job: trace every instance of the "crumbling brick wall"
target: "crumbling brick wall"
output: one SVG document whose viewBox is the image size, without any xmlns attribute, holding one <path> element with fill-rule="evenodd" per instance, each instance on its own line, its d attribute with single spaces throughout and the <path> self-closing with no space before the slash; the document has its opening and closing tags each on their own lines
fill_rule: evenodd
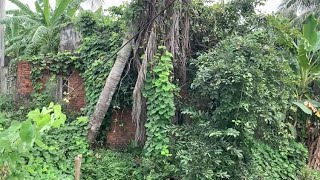
<svg viewBox="0 0 320 180">
<path fill-rule="evenodd" d="M 132 121 L 131 113 L 131 109 L 125 108 L 127 109 L 119 110 L 113 110 L 112 115 L 112 117 L 111 128 L 107 134 L 107 145 L 113 148 L 117 149 L 122 148 L 126 146 L 133 140 L 134 140 L 136 128 L 135 124 Z"/>
<path fill-rule="evenodd" d="M 68 107 L 70 110 L 79 111 L 80 111 L 81 108 L 85 107 L 85 92 L 82 79 L 80 76 L 79 72 L 75 71 L 70 75 L 69 79 L 69 89 L 68 87 L 69 92 L 73 92 L 70 95 Z M 20 97 L 26 97 L 30 96 L 34 89 L 33 88 L 31 76 L 31 65 L 26 61 L 20 61 L 17 66 L 16 88 L 17 94 Z M 39 82 L 43 83 L 43 87 L 40 91 L 45 89 L 45 85 L 48 80 L 49 80 L 50 76 L 48 72 L 44 72 L 43 76 L 40 78 Z"/>
<path fill-rule="evenodd" d="M 83 83 L 83 80 L 80 75 L 79 72 L 75 71 L 70 75 L 69 80 L 69 92 L 70 94 L 68 108 L 69 108 L 76 111 L 80 111 L 81 109 L 81 108 L 85 107 L 85 91 Z"/>
<path fill-rule="evenodd" d="M 18 63 L 17 68 L 16 85 L 16 90 L 18 95 L 23 97 L 28 96 L 33 92 L 33 90 L 31 78 L 31 68 L 30 64 L 26 61 L 22 61 Z"/>
</svg>

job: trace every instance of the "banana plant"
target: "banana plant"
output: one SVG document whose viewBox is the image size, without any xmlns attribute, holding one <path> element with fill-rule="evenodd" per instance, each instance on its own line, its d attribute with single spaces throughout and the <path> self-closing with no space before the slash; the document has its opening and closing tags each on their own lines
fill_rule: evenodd
<svg viewBox="0 0 320 180">
<path fill-rule="evenodd" d="M 18 0 L 8 0 L 17 6 L 20 9 L 13 14 L 12 14 L 1 20 L 0 19 L 0 23 L 7 25 L 11 31 L 9 32 L 15 32 L 14 37 L 8 39 L 7 44 L 12 48 L 17 48 L 16 45 L 17 40 L 27 40 L 27 44 L 25 54 L 40 53 L 48 53 L 50 52 L 55 53 L 58 49 L 60 29 L 70 22 L 75 15 L 76 11 L 80 8 L 80 3 L 84 0 L 56 0 L 56 5 L 54 9 L 53 9 L 48 0 L 37 0 L 35 3 L 35 11 L 31 10 L 28 5 L 25 4 Z"/>
<path fill-rule="evenodd" d="M 299 68 L 300 82 L 298 86 L 298 99 L 308 98 L 308 94 L 307 92 L 310 86 L 314 81 L 318 79 L 320 72 L 320 64 L 319 60 L 320 58 L 319 54 L 320 46 L 320 32 L 317 31 L 318 21 L 313 15 L 309 15 L 306 19 L 303 24 L 302 35 L 296 46 L 298 54 L 297 57 Z"/>
<path fill-rule="evenodd" d="M 319 78 L 320 72 L 320 32 L 317 31 L 318 21 L 313 15 L 309 15 L 303 23 L 302 33 L 298 40 L 297 44 L 294 43 L 297 51 L 297 65 L 298 63 L 297 73 L 299 76 L 299 80 L 297 84 L 297 101 L 292 104 L 298 107 L 301 111 L 293 113 L 294 118 L 292 118 L 293 122 L 288 126 L 292 126 L 296 127 L 300 118 L 300 127 L 304 129 L 302 133 L 304 134 L 308 128 L 310 124 L 318 118 L 320 118 L 320 109 L 318 110 L 320 103 L 312 99 L 311 86 Z"/>
</svg>

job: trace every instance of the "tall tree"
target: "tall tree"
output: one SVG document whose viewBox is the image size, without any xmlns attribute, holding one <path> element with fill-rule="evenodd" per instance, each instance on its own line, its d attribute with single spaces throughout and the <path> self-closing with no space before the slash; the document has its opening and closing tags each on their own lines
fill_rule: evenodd
<svg viewBox="0 0 320 180">
<path fill-rule="evenodd" d="M 182 86 L 186 81 L 186 60 L 188 56 L 189 46 L 189 25 L 188 8 L 189 0 L 173 0 L 169 1 L 161 0 L 162 1 L 154 0 L 149 1 L 143 0 L 141 5 L 143 8 L 138 19 L 139 24 L 137 26 L 139 33 L 135 39 L 133 50 L 133 58 L 138 72 L 138 76 L 133 95 L 133 100 L 132 117 L 137 126 L 136 135 L 136 141 L 143 143 L 144 141 L 145 133 L 144 124 L 146 120 L 146 102 L 142 95 L 147 69 L 147 64 L 151 62 L 155 54 L 158 45 L 165 45 L 167 49 L 173 56 L 175 79 L 177 83 Z M 92 143 L 94 142 L 103 119 L 110 105 L 114 90 L 119 82 L 123 69 L 126 64 L 130 54 L 125 54 L 129 56 L 123 56 L 123 54 L 119 53 L 116 62 L 107 79 L 106 84 L 99 98 L 95 111 L 92 116 L 89 125 L 88 140 Z M 118 59 L 122 62 L 117 64 Z M 143 55 L 142 61 L 139 59 Z M 120 63 L 121 68 L 117 67 Z"/>
<path fill-rule="evenodd" d="M 130 28 L 128 28 L 127 32 L 124 37 L 122 46 L 123 48 L 118 52 L 116 60 L 106 80 L 105 86 L 104 87 L 99 97 L 95 110 L 90 119 L 88 130 L 88 135 L 87 133 L 88 140 L 92 145 L 95 141 L 98 133 L 102 122 L 110 106 L 111 101 L 114 93 L 119 82 L 124 69 L 127 63 L 129 58 L 132 51 L 132 42 L 128 42 L 133 35 L 136 28 L 135 28 L 133 24 Z"/>
</svg>

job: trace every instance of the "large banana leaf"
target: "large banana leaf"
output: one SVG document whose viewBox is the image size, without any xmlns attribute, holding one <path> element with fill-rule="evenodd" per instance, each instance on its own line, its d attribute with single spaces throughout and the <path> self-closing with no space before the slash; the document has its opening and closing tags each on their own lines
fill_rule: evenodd
<svg viewBox="0 0 320 180">
<path fill-rule="evenodd" d="M 50 30 L 49 29 L 48 27 L 43 26 L 39 26 L 35 32 L 32 39 L 32 43 L 36 43 L 35 44 L 39 43 L 48 35 Z"/>
<path fill-rule="evenodd" d="M 73 0 L 63 0 L 65 1 L 61 1 L 57 8 L 56 8 L 52 17 L 51 20 L 52 23 L 56 22 L 58 18 L 62 15 L 70 4 L 70 2 Z"/>
<path fill-rule="evenodd" d="M 0 20 L 0 23 L 3 24 L 14 24 L 16 23 L 21 24 L 25 23 L 34 24 L 38 24 L 38 22 L 32 19 L 27 16 L 12 16 L 10 17 L 5 17 L 5 18 Z"/>
<path fill-rule="evenodd" d="M 308 56 L 307 58 L 307 50 L 306 50 L 304 45 L 302 44 L 300 44 L 298 48 L 298 60 L 300 68 L 303 68 L 301 69 L 306 70 L 310 68 Z"/>
<path fill-rule="evenodd" d="M 293 102 L 293 104 L 297 105 L 301 110 L 307 114 L 312 115 L 312 111 L 306 107 L 303 103 L 299 102 Z"/>
<path fill-rule="evenodd" d="M 51 25 L 50 24 L 50 7 L 49 0 L 45 0 L 43 1 L 44 5 L 43 16 L 45 20 L 47 26 Z"/>
<path fill-rule="evenodd" d="M 9 0 L 9 1 L 19 7 L 21 11 L 24 11 L 27 15 L 32 16 L 36 16 L 36 15 L 29 7 L 29 6 L 23 3 L 19 0 Z"/>
<path fill-rule="evenodd" d="M 316 19 L 313 14 L 309 16 L 308 16 L 306 20 L 304 21 L 303 26 L 303 36 L 307 41 L 309 43 L 309 47 L 306 47 L 307 50 L 313 50 L 318 41 L 319 41 L 317 32 L 316 30 L 318 23 Z"/>
</svg>

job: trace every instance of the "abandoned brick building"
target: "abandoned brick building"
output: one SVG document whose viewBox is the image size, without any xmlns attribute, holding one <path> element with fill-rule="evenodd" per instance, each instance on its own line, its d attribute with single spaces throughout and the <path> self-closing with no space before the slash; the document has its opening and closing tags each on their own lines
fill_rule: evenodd
<svg viewBox="0 0 320 180">
<path fill-rule="evenodd" d="M 86 104 L 86 97 L 83 79 L 81 77 L 79 71 L 73 70 L 70 75 L 66 75 L 56 76 L 52 82 L 51 75 L 44 72 L 40 80 L 43 84 L 43 88 L 46 88 L 50 78 L 51 83 L 51 87 L 56 100 L 57 101 L 63 98 L 64 91 L 65 93 L 72 92 L 68 99 L 67 109 L 79 112 L 84 108 Z M 110 127 L 108 129 L 106 140 L 106 144 L 113 148 L 120 148 L 125 146 L 131 142 L 134 138 L 135 132 L 135 126 L 131 118 L 131 110 L 127 109 L 121 110 L 116 110 L 112 110 Z M 15 89 L 16 93 L 19 97 L 25 97 L 29 96 L 33 93 L 34 89 L 32 82 L 31 75 L 32 68 L 30 62 L 26 61 L 21 61 L 17 64 Z M 71 51 L 75 49 L 80 40 L 79 35 L 73 31 L 72 26 L 68 26 L 61 32 L 60 45 L 60 51 Z"/>
</svg>

